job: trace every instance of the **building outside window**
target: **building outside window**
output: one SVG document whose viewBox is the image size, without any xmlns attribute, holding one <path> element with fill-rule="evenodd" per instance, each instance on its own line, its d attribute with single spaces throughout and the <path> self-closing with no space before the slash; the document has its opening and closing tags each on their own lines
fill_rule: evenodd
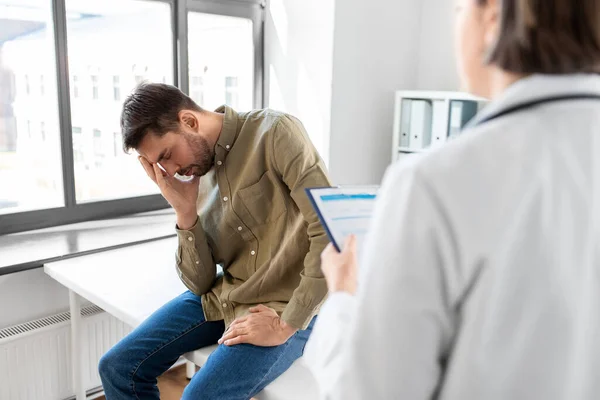
<svg viewBox="0 0 600 400">
<path fill-rule="evenodd" d="M 97 75 L 93 75 L 91 76 L 92 90 L 92 99 L 94 100 L 98 100 L 99 98 L 98 78 L 98 76 Z"/>
<path fill-rule="evenodd" d="M 117 157 L 124 154 L 122 144 L 122 134 L 119 132 L 114 132 L 113 135 L 113 142 L 114 156 Z"/>
<path fill-rule="evenodd" d="M 73 75 L 72 79 L 73 93 L 73 97 L 75 98 L 79 98 L 79 78 L 77 75 Z"/>
<path fill-rule="evenodd" d="M 204 82 L 203 77 L 199 76 L 192 76 L 190 84 L 190 97 L 199 105 L 203 107 L 204 105 Z"/>
<path fill-rule="evenodd" d="M 239 96 L 238 89 L 238 77 L 229 77 L 229 76 L 225 78 L 225 103 L 233 108 L 237 109 L 238 105 L 238 100 Z"/>
<path fill-rule="evenodd" d="M 72 130 L 73 149 L 74 151 L 73 155 L 74 157 L 74 162 L 77 167 L 84 163 L 84 146 L 82 134 L 82 128 L 78 127 L 73 127 Z"/>
<path fill-rule="evenodd" d="M 115 101 L 120 101 L 121 99 L 120 82 L 120 78 L 118 75 L 114 75 L 116 76 L 113 76 L 113 97 Z"/>
</svg>

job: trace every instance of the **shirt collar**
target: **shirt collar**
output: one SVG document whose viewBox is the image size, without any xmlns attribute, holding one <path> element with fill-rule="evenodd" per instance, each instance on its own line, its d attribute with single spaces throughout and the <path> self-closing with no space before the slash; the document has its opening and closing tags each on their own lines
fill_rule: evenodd
<svg viewBox="0 0 600 400">
<path fill-rule="evenodd" d="M 469 122 L 468 127 L 472 127 L 491 116 L 495 115 L 515 106 L 552 98 L 570 95 L 579 95 L 583 94 L 596 95 L 600 95 L 600 76 L 596 74 L 549 75 L 535 74 L 534 75 L 521 79 L 510 86 L 496 99 L 490 103 Z"/>
<path fill-rule="evenodd" d="M 215 110 L 215 112 L 224 114 L 223 124 L 221 132 L 218 140 L 216 144 L 216 151 L 220 150 L 224 151 L 223 158 L 225 158 L 227 153 L 230 151 L 233 146 L 236 139 L 237 131 L 237 127 L 238 113 L 230 107 L 226 105 L 223 105 Z"/>
</svg>

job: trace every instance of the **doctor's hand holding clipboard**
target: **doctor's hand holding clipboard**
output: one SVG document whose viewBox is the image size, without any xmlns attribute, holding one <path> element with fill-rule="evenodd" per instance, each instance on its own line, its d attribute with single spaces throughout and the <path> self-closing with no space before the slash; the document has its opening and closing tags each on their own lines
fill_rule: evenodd
<svg viewBox="0 0 600 400">
<path fill-rule="evenodd" d="M 379 186 L 346 186 L 344 187 L 318 188 L 306 189 L 307 194 L 312 203 L 331 242 L 323 252 L 321 256 L 323 272 L 326 278 L 330 292 L 345 291 L 354 295 L 356 288 L 357 267 L 361 249 L 368 231 Z"/>
</svg>

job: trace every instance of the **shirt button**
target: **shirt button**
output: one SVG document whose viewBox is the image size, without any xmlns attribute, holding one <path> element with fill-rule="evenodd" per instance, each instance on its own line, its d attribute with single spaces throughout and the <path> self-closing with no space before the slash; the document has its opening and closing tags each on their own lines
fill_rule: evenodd
<svg viewBox="0 0 600 400">
<path fill-rule="evenodd" d="M 221 166 L 222 165 L 222 161 L 218 160 L 220 161 L 217 161 L 217 165 Z"/>
<path fill-rule="evenodd" d="M 226 195 L 224 198 L 223 196 L 223 201 L 226 202 L 228 201 L 228 197 Z"/>
<path fill-rule="evenodd" d="M 227 303 L 223 303 L 222 306 L 225 308 L 227 308 Z"/>
<path fill-rule="evenodd" d="M 254 251 L 255 250 L 251 251 L 251 255 L 255 255 L 257 253 Z"/>
<path fill-rule="evenodd" d="M 237 230 L 238 228 L 238 231 L 242 231 L 243 227 L 242 229 L 242 226 L 238 226 Z"/>
<path fill-rule="evenodd" d="M 193 241 L 193 238 L 192 237 L 188 237 L 188 241 L 191 241 L 189 242 Z"/>
<path fill-rule="evenodd" d="M 196 261 L 196 264 L 199 265 L 200 263 L 200 261 Z"/>
<path fill-rule="evenodd" d="M 230 145 L 226 145 L 226 147 L 225 145 L 226 149 L 230 149 Z"/>
</svg>

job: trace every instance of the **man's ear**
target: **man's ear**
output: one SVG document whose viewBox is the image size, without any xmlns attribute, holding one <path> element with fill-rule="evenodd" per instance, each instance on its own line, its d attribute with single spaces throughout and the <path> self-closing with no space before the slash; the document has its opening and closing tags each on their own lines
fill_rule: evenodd
<svg viewBox="0 0 600 400">
<path fill-rule="evenodd" d="M 179 113 L 179 119 L 182 124 L 194 130 L 197 130 L 198 126 L 198 121 L 196 115 L 192 112 L 188 110 L 181 110 Z"/>
</svg>

